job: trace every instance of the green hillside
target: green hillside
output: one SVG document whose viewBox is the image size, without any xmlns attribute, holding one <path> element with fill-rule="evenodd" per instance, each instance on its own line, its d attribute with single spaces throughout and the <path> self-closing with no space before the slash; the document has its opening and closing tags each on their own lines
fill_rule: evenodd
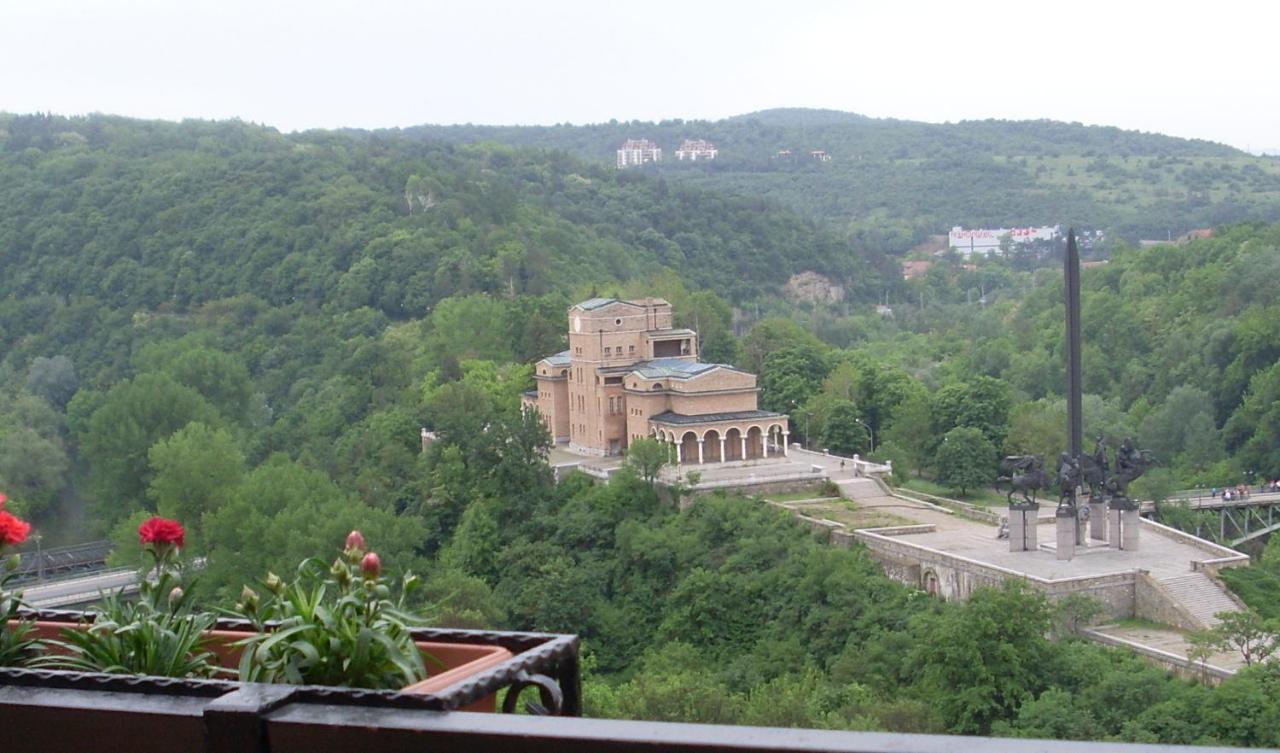
<svg viewBox="0 0 1280 753">
<path fill-rule="evenodd" d="M 716 494 L 682 510 L 626 469 L 605 486 L 577 473 L 557 484 L 544 456 L 550 439 L 540 418 L 519 408 L 534 358 L 564 347 L 567 305 L 593 294 L 663 295 L 672 302 L 677 326 L 697 326 L 704 355 L 758 372 L 762 405 L 793 414 L 792 439 L 891 460 L 899 477 L 923 472 L 948 489 L 975 489 L 1005 451 L 1055 452 L 1063 443 L 1061 273 L 1016 259 L 940 260 L 909 284 L 858 243 L 776 202 L 583 161 L 562 151 L 448 143 L 392 133 L 318 132 L 289 136 L 245 123 L 154 123 L 103 117 L 0 116 L 0 121 L 0 488 L 51 546 L 109 535 L 118 565 L 137 564 L 138 523 L 153 513 L 183 521 L 187 555 L 206 558 L 192 598 L 227 607 L 268 572 L 290 573 L 306 555 L 329 556 L 350 530 L 361 529 L 390 572 L 409 567 L 425 577 L 418 607 L 446 626 L 578 632 L 582 637 L 588 714 L 662 720 L 1177 743 L 1277 745 L 1277 666 L 1251 668 L 1216 688 L 1190 684 L 1131 655 L 1067 637 L 1076 616 L 1018 588 L 978 592 L 967 604 L 945 603 L 888 580 L 861 548 L 831 548 L 761 500 Z M 1162 461 L 1139 485 L 1230 484 L 1280 476 L 1280 312 L 1269 289 L 1280 273 L 1280 225 L 1239 225 L 1188 245 L 1116 250 L 1109 265 L 1083 271 L 1086 429 L 1116 439 L 1133 434 Z M 777 294 L 792 272 L 813 269 L 845 285 L 850 297 L 836 304 L 788 303 Z M 1276 603 L 1280 538 L 1241 592 L 1254 603 Z M 1239 719 L 1242 697 L 1258 712 Z"/>
<path fill-rule="evenodd" d="M 664 148 L 664 164 L 644 169 L 672 181 L 775 199 L 829 221 L 882 251 L 898 252 L 953 226 L 1015 226 L 1059 224 L 1102 229 L 1132 241 L 1178 235 L 1193 228 L 1242 221 L 1280 219 L 1280 158 L 1252 156 L 1222 144 L 1100 127 L 1049 121 L 975 121 L 947 124 L 875 119 L 836 111 L 788 109 L 765 111 L 718 121 L 615 122 L 581 126 L 562 125 L 542 127 L 426 126 L 407 129 L 407 133 L 455 142 L 486 141 L 566 150 L 586 159 L 613 165 L 616 149 L 626 138 L 650 138 Z M 684 138 L 709 138 L 721 152 L 712 163 L 681 164 L 674 161 L 674 151 Z M 828 163 L 814 163 L 806 154 L 819 148 L 833 157 Z M 792 150 L 791 158 L 777 157 L 779 150 Z"/>
<path fill-rule="evenodd" d="M 493 146 L 461 148 L 394 135 L 315 132 L 293 136 L 242 123 L 158 123 L 97 116 L 79 119 L 0 116 L 0 262 L 7 272 L 0 281 L 0 297 L 54 294 L 64 298 L 94 296 L 111 305 L 145 308 L 187 305 L 249 293 L 275 305 L 296 301 L 374 307 L 392 317 L 423 315 L 442 297 L 473 292 L 542 293 L 603 281 L 644 277 L 664 268 L 739 300 L 773 292 L 794 272 L 813 268 L 855 287 L 870 281 L 866 264 L 840 237 L 759 198 L 738 198 L 685 186 L 672 187 L 565 157 Z"/>
<path fill-rule="evenodd" d="M 233 430 L 253 462 L 280 450 L 324 469 L 372 478 L 361 451 L 343 461 L 342 435 L 363 448 L 361 421 L 431 384 L 459 378 L 470 359 L 524 362 L 561 348 L 566 305 L 608 287 L 663 292 L 679 302 L 688 324 L 699 322 L 724 357 L 731 355 L 729 302 L 769 309 L 792 273 L 813 269 L 840 281 L 854 298 L 869 301 L 897 274 L 813 221 L 767 201 L 679 186 L 584 163 L 568 156 L 501 146 L 457 146 L 394 135 L 317 132 L 291 136 L 240 122 L 149 122 L 107 117 L 4 116 L 0 120 L 0 485 L 30 510 L 75 530 L 79 499 L 106 506 L 89 522 L 104 526 L 147 504 L 149 446 L 191 421 Z M 379 429 L 412 440 L 426 418 L 412 399 Z M 400 468 L 365 489 L 369 499 L 415 497 Z M 151 411 L 146 419 L 130 418 L 134 409 Z"/>
</svg>

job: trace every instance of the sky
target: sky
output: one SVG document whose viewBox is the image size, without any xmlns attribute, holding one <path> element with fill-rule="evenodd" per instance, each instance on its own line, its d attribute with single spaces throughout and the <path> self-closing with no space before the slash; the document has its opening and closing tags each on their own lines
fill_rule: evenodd
<svg viewBox="0 0 1280 753">
<path fill-rule="evenodd" d="M 1280 152 L 1280 4 L 1270 0 L 1200 2 L 1125 0 L 914 2 L 910 0 L 669 1 L 545 0 L 530 2 L 404 0 L 0 0 L 0 112 L 106 113 L 148 118 L 238 118 L 287 130 L 340 127 L 383 128 L 429 123 L 542 124 L 619 120 L 714 119 L 775 107 L 823 107 L 881 117 L 940 122 L 985 118 L 1067 120 L 1225 142 L 1246 150 Z"/>
</svg>

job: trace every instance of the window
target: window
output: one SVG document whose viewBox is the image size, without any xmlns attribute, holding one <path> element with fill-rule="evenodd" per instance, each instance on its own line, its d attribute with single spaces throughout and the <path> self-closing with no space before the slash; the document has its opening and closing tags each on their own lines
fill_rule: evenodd
<svg viewBox="0 0 1280 753">
<path fill-rule="evenodd" d="M 604 356 L 607 358 L 612 356 L 612 349 L 609 345 L 604 348 Z"/>
<path fill-rule="evenodd" d="M 628 352 L 631 356 L 635 354 L 635 346 L 631 344 L 628 348 Z"/>
<path fill-rule="evenodd" d="M 611 397 L 609 399 L 609 414 L 612 415 L 615 409 L 615 398 Z"/>
</svg>

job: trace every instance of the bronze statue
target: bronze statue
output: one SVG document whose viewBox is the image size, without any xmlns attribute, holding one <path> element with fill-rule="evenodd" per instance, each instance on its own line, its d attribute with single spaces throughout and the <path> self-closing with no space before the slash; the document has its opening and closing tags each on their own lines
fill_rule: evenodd
<svg viewBox="0 0 1280 753">
<path fill-rule="evenodd" d="M 995 481 L 995 487 L 998 492 L 1002 481 L 1011 485 L 1007 495 L 1008 504 L 1014 505 L 1013 497 L 1014 492 L 1020 492 L 1024 503 L 1030 505 L 1037 504 L 1034 492 L 1048 487 L 1050 479 L 1044 468 L 1043 458 L 1032 455 L 1006 456 L 1000 463 L 1001 475 Z"/>
<path fill-rule="evenodd" d="M 1109 467 L 1107 456 L 1105 438 L 1100 434 L 1096 440 L 1094 453 L 1082 455 L 1081 460 L 1081 469 L 1083 481 L 1088 487 L 1091 500 L 1100 501 L 1104 498 L 1107 490 L 1106 483 Z"/>
<path fill-rule="evenodd" d="M 1060 455 L 1058 471 L 1059 498 L 1058 505 L 1059 509 L 1065 508 L 1074 509 L 1076 505 L 1076 490 L 1080 486 L 1082 477 L 1080 463 L 1064 451 Z"/>
<path fill-rule="evenodd" d="M 1153 464 L 1154 460 L 1153 454 L 1147 450 L 1140 450 L 1136 448 L 1131 438 L 1126 438 L 1116 452 L 1115 473 L 1107 480 L 1108 489 L 1114 497 L 1127 497 L 1127 490 L 1130 483 L 1144 473 L 1148 465 Z"/>
</svg>

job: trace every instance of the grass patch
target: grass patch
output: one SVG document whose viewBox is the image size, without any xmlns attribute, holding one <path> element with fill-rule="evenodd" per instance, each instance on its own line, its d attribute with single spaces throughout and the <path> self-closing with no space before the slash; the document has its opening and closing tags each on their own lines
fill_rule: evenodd
<svg viewBox="0 0 1280 753">
<path fill-rule="evenodd" d="M 802 506 L 797 510 L 808 517 L 821 518 L 841 523 L 850 529 L 872 528 L 911 525 L 916 522 L 877 507 L 862 507 L 851 501 L 845 500 L 834 500 L 829 503 Z"/>
<path fill-rule="evenodd" d="M 1265 619 L 1280 619 L 1280 576 L 1256 566 L 1224 569 L 1217 573 L 1225 584 L 1252 609 L 1257 612 Z"/>
<path fill-rule="evenodd" d="M 963 496 L 954 491 L 927 479 L 919 478 L 911 478 L 901 487 L 911 490 L 942 497 L 964 501 L 973 504 L 994 507 L 1003 507 L 1007 505 L 1007 500 L 1005 496 L 989 488 L 971 489 Z"/>
<path fill-rule="evenodd" d="M 819 486 L 812 489 L 776 494 L 769 494 L 761 495 L 764 499 L 775 502 L 788 502 L 822 498 L 827 496 Z"/>
<path fill-rule="evenodd" d="M 1112 621 L 1104 624 L 1121 628 L 1148 630 L 1159 630 L 1183 632 L 1176 628 L 1166 624 L 1143 618 L 1131 617 Z"/>
</svg>

